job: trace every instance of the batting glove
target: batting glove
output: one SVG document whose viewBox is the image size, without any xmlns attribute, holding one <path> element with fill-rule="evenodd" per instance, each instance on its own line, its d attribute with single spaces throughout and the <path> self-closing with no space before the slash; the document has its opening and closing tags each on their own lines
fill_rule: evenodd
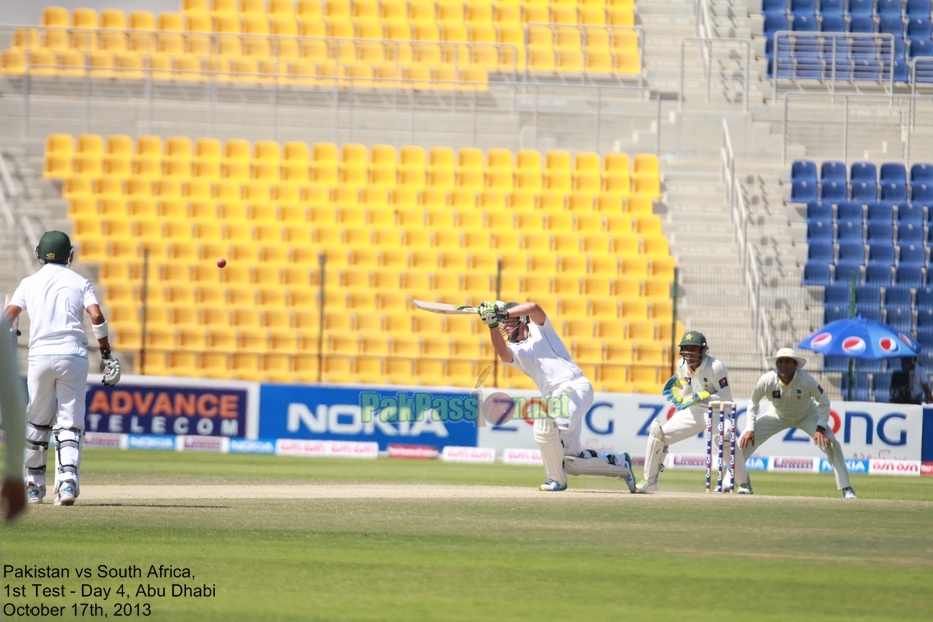
<svg viewBox="0 0 933 622">
<path fill-rule="evenodd" d="M 494 328 L 498 327 L 499 320 L 496 303 L 491 301 L 483 301 L 478 308 L 477 311 L 483 322 L 490 328 Z"/>
<path fill-rule="evenodd" d="M 121 375 L 121 368 L 119 360 L 112 357 L 110 348 L 105 348 L 101 350 L 101 359 L 100 370 L 103 375 L 102 382 L 108 386 L 114 386 L 119 382 Z"/>
</svg>

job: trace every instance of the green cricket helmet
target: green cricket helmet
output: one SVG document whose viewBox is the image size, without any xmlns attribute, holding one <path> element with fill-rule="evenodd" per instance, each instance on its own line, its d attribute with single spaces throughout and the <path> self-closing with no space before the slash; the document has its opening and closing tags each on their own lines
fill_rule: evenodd
<svg viewBox="0 0 933 622">
<path fill-rule="evenodd" d="M 55 263 L 65 265 L 71 262 L 74 250 L 68 235 L 61 231 L 54 230 L 50 231 L 46 231 L 42 236 L 36 249 L 36 257 L 43 263 Z"/>
<path fill-rule="evenodd" d="M 704 335 L 697 331 L 690 331 L 684 334 L 679 344 L 680 351 L 680 355 L 691 367 L 695 367 L 699 365 L 708 351 L 708 346 L 707 341 Z M 684 346 L 694 346 L 699 347 L 699 351 L 684 350 Z"/>
<path fill-rule="evenodd" d="M 519 341 L 518 337 L 519 335 L 521 326 L 527 326 L 530 322 L 530 316 L 521 316 L 517 318 L 511 318 L 503 322 L 503 326 L 505 327 L 506 338 L 513 343 Z M 506 311 L 514 307 L 518 306 L 519 303 L 515 302 L 507 302 L 504 307 Z"/>
</svg>

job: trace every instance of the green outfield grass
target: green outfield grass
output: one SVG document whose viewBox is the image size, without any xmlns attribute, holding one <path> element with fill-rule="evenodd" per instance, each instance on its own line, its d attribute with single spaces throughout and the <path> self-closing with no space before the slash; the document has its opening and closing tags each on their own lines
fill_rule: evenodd
<svg viewBox="0 0 933 622">
<path fill-rule="evenodd" d="M 33 507 L 21 522 L 3 531 L 3 564 L 92 568 L 93 579 L 43 580 L 4 579 L 1 600 L 18 605 L 68 605 L 93 601 L 113 619 L 115 602 L 148 604 L 155 620 L 926 620 L 933 609 L 933 482 L 929 478 L 853 477 L 859 501 L 842 501 L 831 475 L 754 474 L 755 497 L 707 495 L 629 495 L 616 479 L 571 478 L 571 493 L 480 499 L 324 499 L 146 498 L 92 502 L 82 497 L 74 508 Z M 226 485 L 447 484 L 533 488 L 543 479 L 540 468 L 391 460 L 363 461 L 90 449 L 83 462 L 83 485 Z M 39 597 L 7 597 L 10 588 L 38 583 L 80 590 L 81 583 L 115 590 L 122 582 L 133 595 L 140 584 L 168 588 L 172 582 L 216 586 L 216 596 L 205 598 Z M 195 579 L 97 579 L 100 564 L 115 568 L 167 565 L 191 568 Z M 668 471 L 662 475 L 662 491 L 703 492 L 702 471 Z"/>
</svg>

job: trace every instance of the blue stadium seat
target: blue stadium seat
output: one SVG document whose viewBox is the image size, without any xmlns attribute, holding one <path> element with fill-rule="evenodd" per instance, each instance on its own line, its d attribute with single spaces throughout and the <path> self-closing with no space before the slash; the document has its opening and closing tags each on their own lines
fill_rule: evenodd
<svg viewBox="0 0 933 622">
<path fill-rule="evenodd" d="M 815 14 L 793 14 L 792 30 L 798 32 L 816 32 L 818 24 Z"/>
<path fill-rule="evenodd" d="M 933 183 L 919 182 L 914 182 L 911 186 L 911 202 L 915 202 L 928 205 L 933 201 Z"/>
<path fill-rule="evenodd" d="M 911 39 L 919 39 L 930 40 L 933 33 L 933 25 L 931 25 L 931 20 L 929 16 L 925 17 L 916 17 L 909 19 L 907 27 L 907 36 Z"/>
<path fill-rule="evenodd" d="M 866 268 L 865 273 L 865 284 L 880 287 L 886 287 L 891 285 L 894 271 L 893 267 L 889 265 L 875 264 L 869 263 Z"/>
<path fill-rule="evenodd" d="M 855 275 L 855 279 L 856 285 L 860 284 L 863 265 L 863 262 L 851 261 L 837 261 L 833 271 L 834 283 L 851 283 L 851 275 Z"/>
<path fill-rule="evenodd" d="M 820 178 L 821 182 L 835 181 L 838 182 L 846 183 L 847 179 L 847 171 L 845 163 L 840 161 L 824 161 L 820 168 Z"/>
<path fill-rule="evenodd" d="M 861 264 L 865 264 L 865 248 L 861 241 L 850 240 L 852 241 L 840 241 L 838 245 L 838 262 L 849 262 Z"/>
<path fill-rule="evenodd" d="M 893 242 L 894 230 L 892 221 L 869 221 L 867 225 L 867 239 L 870 244 L 875 245 L 891 245 Z"/>
<path fill-rule="evenodd" d="M 815 200 L 807 203 L 806 217 L 808 220 L 815 219 L 826 221 L 831 221 L 833 218 L 833 208 L 832 203 Z"/>
<path fill-rule="evenodd" d="M 867 374 L 859 373 L 854 373 L 851 393 L 848 388 L 848 374 L 842 373 L 842 381 L 841 392 L 843 399 L 848 401 L 850 393 L 851 395 L 851 401 L 869 401 L 870 397 Z"/>
<path fill-rule="evenodd" d="M 877 264 L 885 266 L 894 266 L 896 258 L 896 250 L 890 239 L 883 242 L 878 242 L 870 243 L 868 254 L 868 260 L 869 264 Z"/>
<path fill-rule="evenodd" d="M 912 245 L 923 247 L 925 236 L 924 228 L 921 224 L 909 223 L 902 223 L 898 225 L 896 236 L 898 246 Z"/>
<path fill-rule="evenodd" d="M 933 308 L 933 287 L 924 287 L 916 290 L 915 308 L 919 309 L 922 308 Z"/>
<path fill-rule="evenodd" d="M 898 203 L 896 206 L 896 217 L 898 224 L 905 223 L 922 224 L 924 221 L 924 212 L 923 205 L 919 203 Z"/>
<path fill-rule="evenodd" d="M 864 230 L 861 221 L 837 221 L 836 228 L 836 242 L 858 242 L 860 245 L 864 240 Z"/>
<path fill-rule="evenodd" d="M 845 0 L 820 0 L 819 7 L 819 13 L 823 16 L 843 16 L 845 8 Z"/>
<path fill-rule="evenodd" d="M 801 14 L 816 15 L 816 0 L 791 0 L 790 5 L 790 12 L 796 15 Z"/>
<path fill-rule="evenodd" d="M 817 181 L 817 170 L 815 162 L 808 160 L 797 160 L 792 163 L 791 176 L 791 181 L 809 181 L 813 182 Z"/>
<path fill-rule="evenodd" d="M 923 265 L 913 264 L 902 264 L 895 267 L 895 273 L 894 282 L 899 285 L 915 288 L 922 287 L 925 283 L 925 270 Z"/>
<path fill-rule="evenodd" d="M 871 360 L 859 359 L 857 365 L 858 372 L 875 374 L 884 372 L 885 368 L 885 359 Z"/>
<path fill-rule="evenodd" d="M 873 183 L 877 183 L 877 169 L 875 164 L 871 162 L 856 162 L 851 165 L 850 172 L 850 181 L 864 181 Z"/>
<path fill-rule="evenodd" d="M 812 244 L 816 241 L 822 240 L 825 243 L 832 243 L 833 239 L 833 226 L 831 222 L 815 220 L 813 221 L 808 221 L 807 228 L 807 240 L 808 244 Z"/>
<path fill-rule="evenodd" d="M 820 188 L 821 188 L 820 198 L 824 201 L 829 201 L 838 203 L 847 199 L 847 186 L 845 181 L 828 181 L 824 180 L 821 184 Z"/>
<path fill-rule="evenodd" d="M 917 341 L 920 342 L 924 349 L 933 349 L 933 325 L 916 326 L 915 336 Z M 917 319 L 919 323 L 919 313 Z"/>
<path fill-rule="evenodd" d="M 873 0 L 849 0 L 847 14 L 851 16 L 861 15 L 865 15 L 869 16 L 873 15 L 874 9 L 874 4 Z"/>
<path fill-rule="evenodd" d="M 883 182 L 892 182 L 904 184 L 906 185 L 907 177 L 907 172 L 904 164 L 896 162 L 883 163 L 880 169 L 880 176 L 879 181 Z"/>
<path fill-rule="evenodd" d="M 853 221 L 862 222 L 864 219 L 864 212 L 863 203 L 856 201 L 842 201 L 837 203 L 836 212 L 836 217 L 838 221 Z"/>
<path fill-rule="evenodd" d="M 774 33 L 780 31 L 785 31 L 789 30 L 788 20 L 786 14 L 770 14 L 765 16 L 763 27 L 763 34 L 769 38 L 773 38 Z"/>
<path fill-rule="evenodd" d="M 809 261 L 805 264 L 804 271 L 804 285 L 823 286 L 829 285 L 831 281 L 832 268 L 830 264 L 819 262 L 813 262 Z"/>
<path fill-rule="evenodd" d="M 854 15 L 850 18 L 848 31 L 852 33 L 874 33 L 876 27 L 874 19 L 869 15 Z"/>
<path fill-rule="evenodd" d="M 855 309 L 860 317 L 878 322 L 883 322 L 883 312 L 880 306 L 863 306 L 865 307 Z"/>
<path fill-rule="evenodd" d="M 887 402 L 890 398 L 890 389 L 891 375 L 888 373 L 872 373 L 871 392 L 872 396 L 876 402 Z M 863 361 L 859 361 L 861 370 Z"/>
<path fill-rule="evenodd" d="M 786 0 L 762 0 L 762 9 L 761 13 L 764 15 L 771 15 L 776 14 L 785 15 L 787 12 L 787 5 Z"/>
<path fill-rule="evenodd" d="M 882 201 L 888 201 L 895 202 L 907 200 L 907 188 L 904 182 L 887 181 L 880 184 L 880 197 Z"/>
<path fill-rule="evenodd" d="M 811 79 L 816 80 L 822 77 L 823 66 L 820 60 L 816 58 L 803 58 L 799 55 L 794 60 L 792 64 L 793 68 L 793 77 L 797 79 Z"/>
<path fill-rule="evenodd" d="M 923 366 L 925 369 L 929 369 L 933 368 L 933 349 L 923 349 L 918 353 L 919 360 L 919 364 Z"/>
<path fill-rule="evenodd" d="M 933 42 L 926 39 L 910 39 L 908 45 L 908 54 L 909 58 L 921 58 L 933 56 Z M 923 67 L 917 66 L 917 82 L 928 83 L 933 81 L 925 78 L 926 74 L 922 71 Z"/>
<path fill-rule="evenodd" d="M 930 0 L 907 0 L 905 14 L 908 18 L 919 17 L 929 17 L 931 14 L 931 4 Z"/>
<path fill-rule="evenodd" d="M 868 304 L 880 307 L 882 298 L 881 292 L 878 288 L 865 285 L 856 286 L 855 295 L 857 304 Z"/>
<path fill-rule="evenodd" d="M 922 244 L 916 245 L 907 244 L 899 246 L 898 267 L 907 265 L 924 266 L 927 261 L 926 248 Z"/>
<path fill-rule="evenodd" d="M 883 202 L 877 202 L 875 203 L 869 203 L 867 207 L 867 216 L 866 220 L 869 222 L 878 221 L 882 222 L 884 221 L 893 222 L 895 211 L 892 203 Z"/>
<path fill-rule="evenodd" d="M 842 356 L 824 356 L 823 370 L 826 371 L 836 372 L 847 371 L 850 358 Z M 846 319 L 844 318 L 836 318 L 839 319 Z"/>
<path fill-rule="evenodd" d="M 933 327 L 933 308 L 918 308 L 916 322 L 918 329 L 921 328 Z"/>
<path fill-rule="evenodd" d="M 846 23 L 845 18 L 841 15 L 824 15 L 820 18 L 820 31 L 830 33 L 844 33 L 846 30 Z M 832 49 L 832 45 L 831 43 L 825 47 L 827 52 L 831 53 Z"/>
<path fill-rule="evenodd" d="M 900 15 L 895 16 L 881 16 L 879 20 L 878 29 L 879 32 L 884 33 L 891 34 L 898 38 L 903 38 L 904 30 L 904 25 Z"/>
<path fill-rule="evenodd" d="M 847 319 L 849 316 L 849 307 L 847 302 L 843 305 L 824 306 L 824 316 L 823 320 L 825 324 L 842 319 Z"/>
<path fill-rule="evenodd" d="M 927 183 L 933 183 L 933 165 L 925 163 L 917 163 L 912 166 L 910 172 L 910 183 L 918 182 Z"/>
<path fill-rule="evenodd" d="M 823 302 L 825 306 L 837 306 L 841 307 L 849 305 L 850 289 L 848 284 L 838 283 L 824 287 Z"/>
<path fill-rule="evenodd" d="M 808 260 L 820 262 L 830 263 L 834 262 L 835 248 L 831 243 L 815 243 L 808 245 Z"/>
<path fill-rule="evenodd" d="M 796 202 L 808 202 L 817 199 L 817 185 L 815 182 L 802 180 L 798 181 L 792 182 L 791 197 L 791 201 Z"/>
<path fill-rule="evenodd" d="M 910 309 L 911 307 L 912 292 L 910 288 L 892 286 L 885 289 L 884 300 L 885 308 L 889 308 L 898 307 Z"/>
<path fill-rule="evenodd" d="M 895 306 L 890 308 L 886 308 L 885 315 L 885 322 L 900 331 L 906 333 L 912 332 L 913 314 L 909 308 Z"/>
<path fill-rule="evenodd" d="M 895 60 L 894 71 L 894 80 L 897 82 L 908 82 L 910 74 L 910 67 L 906 60 L 904 51 L 903 50 L 897 53 L 898 55 Z M 896 39 L 896 42 L 904 42 L 900 39 Z"/>
<path fill-rule="evenodd" d="M 869 60 L 854 60 L 852 63 L 853 68 L 852 77 L 855 80 L 877 81 L 881 80 L 882 74 L 882 68 L 880 64 L 874 57 Z M 855 51 L 852 55 L 855 56 Z"/>
<path fill-rule="evenodd" d="M 897 17 L 899 20 L 902 14 L 902 9 L 900 0 L 877 0 L 876 11 L 878 16 L 883 17 Z"/>
</svg>

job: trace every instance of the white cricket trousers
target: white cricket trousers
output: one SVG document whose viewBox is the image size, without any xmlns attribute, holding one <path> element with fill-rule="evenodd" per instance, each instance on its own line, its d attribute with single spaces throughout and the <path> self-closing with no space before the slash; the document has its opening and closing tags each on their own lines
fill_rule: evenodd
<svg viewBox="0 0 933 622">
<path fill-rule="evenodd" d="M 770 410 L 756 419 L 754 432 L 755 436 L 755 446 L 749 444 L 744 451 L 740 450 L 743 455 L 743 461 L 749 457 L 767 441 L 773 435 L 790 428 L 798 428 L 813 438 L 820 415 L 815 409 L 801 420 L 796 422 L 779 417 L 772 407 Z M 837 488 L 841 490 L 850 486 L 850 481 L 843 452 L 831 429 L 826 429 L 825 434 L 829 442 L 828 446 L 821 450 L 827 457 L 834 470 Z M 740 483 L 747 482 L 747 475 L 745 480 L 739 480 Z"/>
<path fill-rule="evenodd" d="M 677 411 L 669 420 L 663 423 L 661 427 L 664 434 L 664 445 L 669 446 L 701 433 L 705 433 L 707 425 L 706 420 L 707 406 L 696 406 Z M 745 459 L 741 455 L 736 444 L 735 478 L 738 483 L 748 483 L 748 478 Z M 731 437 L 727 413 L 724 417 L 724 459 L 726 463 L 724 468 L 728 468 Z M 718 434 L 718 407 L 713 411 L 713 451 L 717 452 L 716 438 Z M 645 476 L 648 481 L 653 481 L 649 478 L 654 475 L 646 473 Z"/>
<path fill-rule="evenodd" d="M 44 469 L 47 462 L 48 441 L 53 432 L 57 442 L 55 492 L 63 480 L 72 480 L 78 490 L 78 472 L 85 422 L 88 358 L 72 355 L 29 356 L 27 379 L 29 402 L 27 409 L 26 484 L 44 488 L 46 479 Z"/>
<path fill-rule="evenodd" d="M 563 446 L 564 456 L 577 456 L 584 450 L 581 441 L 582 424 L 583 419 L 593 404 L 594 398 L 594 393 L 592 385 L 586 377 L 581 377 L 563 384 L 554 391 L 549 397 L 558 397 L 566 393 L 569 398 L 567 413 L 562 413 L 555 420 Z"/>
</svg>

